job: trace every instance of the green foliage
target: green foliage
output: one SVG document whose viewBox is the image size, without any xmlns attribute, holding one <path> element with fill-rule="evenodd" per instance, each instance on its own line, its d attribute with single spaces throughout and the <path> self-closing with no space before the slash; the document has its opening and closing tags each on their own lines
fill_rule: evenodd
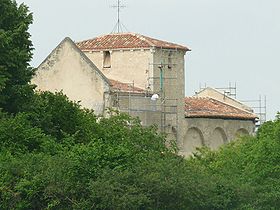
<svg viewBox="0 0 280 210">
<path fill-rule="evenodd" d="M 15 113 L 30 105 L 29 102 L 33 94 L 33 86 L 28 84 L 35 70 L 29 67 L 29 63 L 32 57 L 32 44 L 30 40 L 30 35 L 28 31 L 29 26 L 32 22 L 32 16 L 29 12 L 27 7 L 22 4 L 19 7 L 15 1 L 7 0 L 1 0 L 0 3 L 0 71 L 0 107 L 6 111 L 11 113 Z"/>
<path fill-rule="evenodd" d="M 167 142 L 164 136 L 158 133 L 155 127 L 143 128 L 138 120 L 127 115 L 111 112 L 109 117 L 96 117 L 93 112 L 81 109 L 79 105 L 70 101 L 61 93 L 53 94 L 49 92 L 35 94 L 32 101 L 33 105 L 23 113 L 19 113 L 13 116 L 0 112 L 0 209 L 195 209 L 276 209 L 279 205 L 280 187 L 280 166 L 280 147 L 279 143 L 280 121 L 278 117 L 274 122 L 268 122 L 261 127 L 255 137 L 246 136 L 214 152 L 206 148 L 200 149 L 193 157 L 186 160 L 175 154 L 176 148 L 166 146 Z"/>
<path fill-rule="evenodd" d="M 63 139 L 68 136 L 72 136 L 76 142 L 81 142 L 85 143 L 90 141 L 95 136 L 94 132 L 96 125 L 96 117 L 92 111 L 86 110 L 82 110 L 79 105 L 73 102 L 69 101 L 67 97 L 60 92 L 55 94 L 48 92 L 44 92 L 40 94 L 34 94 L 32 102 L 32 106 L 25 110 L 28 114 L 33 126 L 41 128 L 45 133 L 54 137 L 59 141 Z"/>
<path fill-rule="evenodd" d="M 204 166 L 214 175 L 223 179 L 227 179 L 236 186 L 239 191 L 243 191 L 245 200 L 241 200 L 237 209 L 277 209 L 280 205 L 280 120 L 278 116 L 275 121 L 268 122 L 261 126 L 257 133 L 256 137 L 244 137 L 224 147 L 219 152 L 213 152 L 202 150 L 200 154 L 193 161 Z"/>
<path fill-rule="evenodd" d="M 176 154 L 177 149 L 174 142 L 167 142 L 165 137 L 159 133 L 155 127 L 143 128 L 138 119 L 111 111 L 108 117 L 96 117 L 92 111 L 83 109 L 77 104 L 68 100 L 62 93 L 33 93 L 33 87 L 29 83 L 34 71 L 28 64 L 32 55 L 32 46 L 28 29 L 33 17 L 24 5 L 17 6 L 16 1 L 0 0 L 0 209 L 109 209 L 184 209 L 188 210 L 225 209 L 280 209 L 280 114 L 278 113 L 275 121 L 265 123 L 259 130 L 255 137 L 244 137 L 213 152 L 206 148 L 202 148 L 196 152 L 192 158 L 184 159 Z"/>
<path fill-rule="evenodd" d="M 52 142 L 51 138 L 42 133 L 41 129 L 32 126 L 30 122 L 27 118 L 26 114 L 19 114 L 14 117 L 10 117 L 4 116 L 0 117 L 0 151 L 2 152 L 6 150 L 14 154 L 30 152 L 42 150 L 44 146 L 47 142 Z"/>
<path fill-rule="evenodd" d="M 113 113 L 109 118 L 97 117 L 87 110 L 81 110 L 78 105 L 70 101 L 60 93 L 54 94 L 47 92 L 35 96 L 32 109 L 25 113 L 20 113 L 14 116 L 10 116 L 2 113 L 0 124 L 1 135 L 0 176 L 0 209 L 7 209 L 206 209 L 231 208 L 238 199 L 237 193 L 234 187 L 211 176 L 209 172 L 199 165 L 187 161 L 173 153 L 177 148 L 166 147 L 166 139 L 159 133 L 155 127 L 143 128 L 138 120 L 127 115 Z"/>
<path fill-rule="evenodd" d="M 143 128 L 138 120 L 123 114 L 114 114 L 107 118 L 98 118 L 90 111 L 80 109 L 79 105 L 69 101 L 62 93 L 53 94 L 45 91 L 45 93 L 33 95 L 33 106 L 24 113 L 18 113 L 14 117 L 1 112 L 0 125 L 0 134 L 1 168 L 0 181 L 1 185 L 0 192 L 0 209 L 43 209 L 48 208 L 65 209 L 90 209 L 93 204 L 100 205 L 94 198 L 93 183 L 97 183 L 104 174 L 109 171 L 120 174 L 125 173 L 130 173 L 136 170 L 140 171 L 140 165 L 145 165 L 153 163 L 167 155 L 173 154 L 173 150 L 166 147 L 165 137 L 157 133 L 156 127 Z M 135 199 L 134 207 L 141 203 L 137 194 L 133 194 L 130 199 Z M 123 206 L 124 203 L 118 205 Z"/>
</svg>

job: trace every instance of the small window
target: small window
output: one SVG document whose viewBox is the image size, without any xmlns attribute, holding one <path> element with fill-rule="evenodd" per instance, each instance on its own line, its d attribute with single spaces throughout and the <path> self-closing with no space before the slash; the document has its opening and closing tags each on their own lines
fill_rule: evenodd
<svg viewBox="0 0 280 210">
<path fill-rule="evenodd" d="M 108 51 L 104 51 L 103 54 L 103 68 L 111 68 L 111 53 Z"/>
<path fill-rule="evenodd" d="M 168 69 L 172 69 L 172 52 L 169 52 L 168 57 Z"/>
</svg>

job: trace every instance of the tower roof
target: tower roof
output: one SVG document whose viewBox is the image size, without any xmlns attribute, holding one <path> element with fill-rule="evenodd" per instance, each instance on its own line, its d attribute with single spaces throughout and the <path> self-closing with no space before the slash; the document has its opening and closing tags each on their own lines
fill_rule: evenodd
<svg viewBox="0 0 280 210">
<path fill-rule="evenodd" d="M 173 49 L 177 49 L 181 50 L 190 51 L 191 50 L 187 47 L 169 42 L 164 41 L 156 39 L 142 35 L 133 33 L 118 33 L 114 34 L 109 34 L 100 36 L 92 39 L 86 40 L 79 42 L 76 43 L 79 48 L 83 51 L 107 50 L 114 49 L 136 49 L 151 48 L 155 47 L 156 48 Z"/>
</svg>

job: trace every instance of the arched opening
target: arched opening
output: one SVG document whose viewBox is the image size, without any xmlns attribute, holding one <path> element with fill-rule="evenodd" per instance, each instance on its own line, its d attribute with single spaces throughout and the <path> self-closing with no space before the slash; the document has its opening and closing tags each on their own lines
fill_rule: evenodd
<svg viewBox="0 0 280 210">
<path fill-rule="evenodd" d="M 236 132 L 235 137 L 236 138 L 243 136 L 249 135 L 249 133 L 246 129 L 242 128 L 240 130 L 239 128 Z"/>
<path fill-rule="evenodd" d="M 104 51 L 103 54 L 103 68 L 111 68 L 111 53 L 108 51 Z"/>
<path fill-rule="evenodd" d="M 211 138 L 210 136 L 209 147 L 212 149 L 217 149 L 222 145 L 226 143 L 227 143 L 227 137 L 225 132 L 222 128 L 218 127 L 217 129 L 216 127 L 212 133 Z"/>
<path fill-rule="evenodd" d="M 183 144 L 183 152 L 186 154 L 190 154 L 196 150 L 194 149 L 204 146 L 204 138 L 202 133 L 198 128 L 194 127 L 193 127 L 189 129 L 188 130 L 185 136 Z"/>
</svg>

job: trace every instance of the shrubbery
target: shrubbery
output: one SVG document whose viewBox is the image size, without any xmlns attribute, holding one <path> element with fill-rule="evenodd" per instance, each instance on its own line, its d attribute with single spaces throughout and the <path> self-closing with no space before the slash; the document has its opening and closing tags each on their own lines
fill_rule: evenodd
<svg viewBox="0 0 280 210">
<path fill-rule="evenodd" d="M 0 207 L 4 209 L 43 209 L 48 208 L 63 209 L 201 209 L 216 205 L 206 200 L 210 194 L 215 193 L 216 180 L 212 178 L 205 170 L 198 165 L 193 164 L 174 154 L 175 148 L 167 148 L 164 136 L 158 134 L 155 127 L 143 128 L 138 120 L 123 114 L 114 114 L 108 118 L 98 118 L 89 111 L 80 109 L 78 105 L 67 100 L 65 96 L 60 93 L 55 94 L 45 93 L 34 96 L 38 104 L 34 103 L 34 110 L 12 115 L 3 114 L 0 121 L 1 139 L 0 184 Z M 63 116 L 64 122 L 59 118 Z"/>
<path fill-rule="evenodd" d="M 223 147 L 219 151 L 213 152 L 205 148 L 200 149 L 192 158 L 184 159 L 176 154 L 176 147 L 168 147 L 164 136 L 158 133 L 155 127 L 143 128 L 138 120 L 124 114 L 111 113 L 110 117 L 96 117 L 92 111 L 83 109 L 77 104 L 68 100 L 62 93 L 53 94 L 49 92 L 35 93 L 34 88 L 29 82 L 35 70 L 29 67 L 32 46 L 27 29 L 33 18 L 24 5 L 19 6 L 12 0 L 1 0 L 0 5 L 0 209 L 114 209 L 199 209 L 278 209 L 280 205 L 280 122 L 279 115 L 274 122 L 266 122 L 259 130 L 256 137 L 244 137 Z"/>
</svg>

